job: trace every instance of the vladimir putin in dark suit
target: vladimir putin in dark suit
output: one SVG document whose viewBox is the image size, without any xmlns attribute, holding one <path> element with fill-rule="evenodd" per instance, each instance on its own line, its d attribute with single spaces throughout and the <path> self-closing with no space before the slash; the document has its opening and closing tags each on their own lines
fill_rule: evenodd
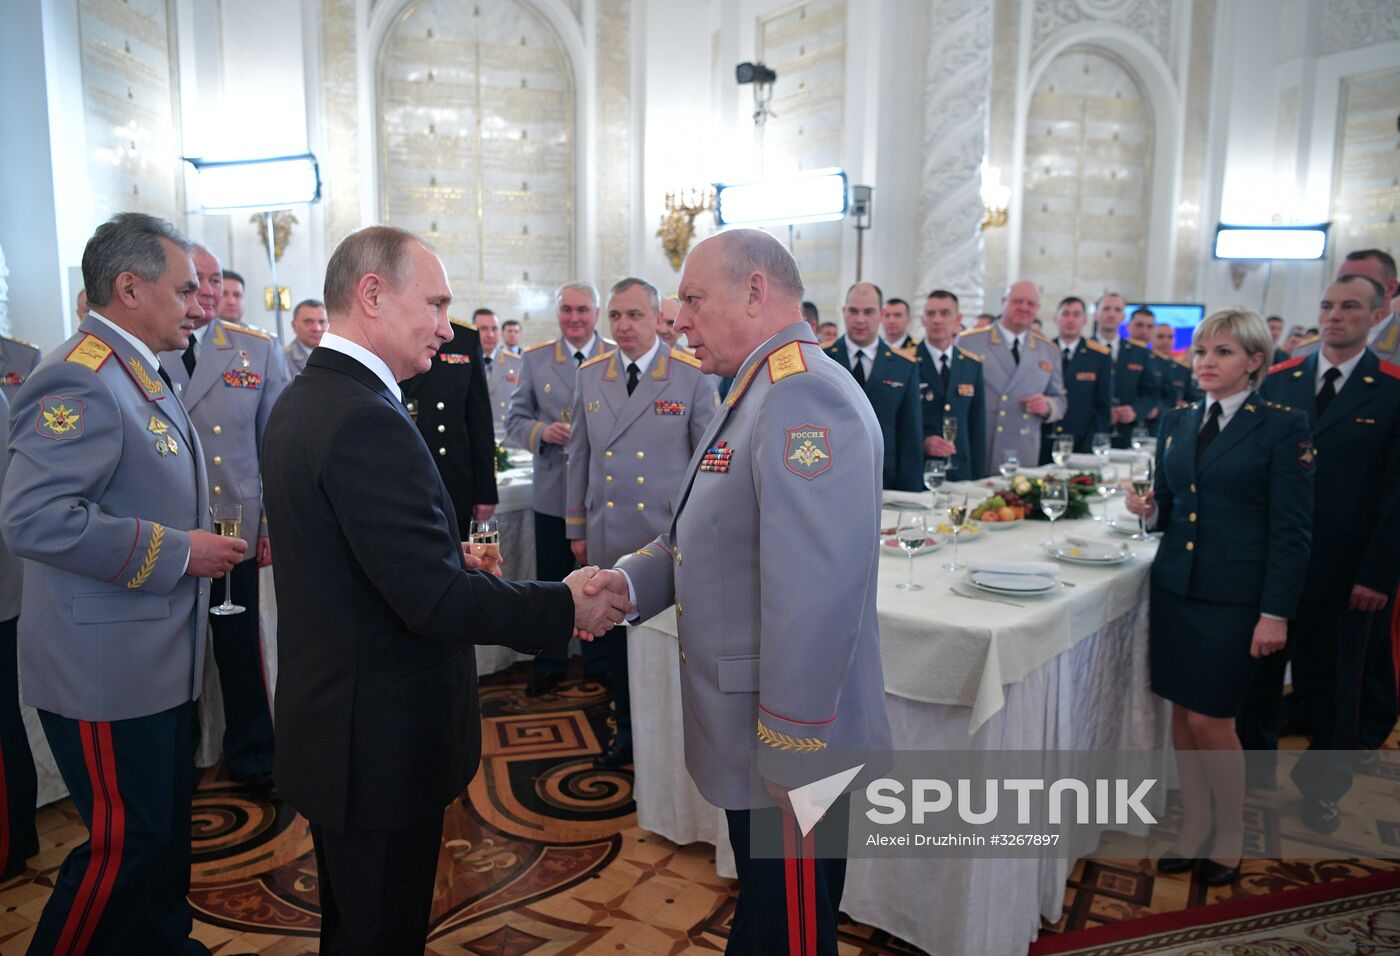
<svg viewBox="0 0 1400 956">
<path fill-rule="evenodd" d="M 582 596 L 582 586 L 597 568 L 576 569 L 563 583 L 505 582 L 479 570 L 463 553 L 454 506 L 425 443 L 402 405 L 397 382 L 426 370 L 453 333 L 447 316 L 452 293 L 441 261 L 410 233 L 372 226 L 342 240 L 326 268 L 325 299 L 333 325 L 271 414 L 262 451 L 266 509 L 282 544 L 274 569 L 280 615 L 276 779 L 283 798 L 309 819 L 316 853 L 322 914 L 321 953 L 422 953 L 425 943 L 445 806 L 463 792 L 479 764 L 480 728 L 473 644 L 500 644 L 528 653 L 562 649 L 576 629 L 599 635 L 622 620 L 622 610 Z"/>
</svg>

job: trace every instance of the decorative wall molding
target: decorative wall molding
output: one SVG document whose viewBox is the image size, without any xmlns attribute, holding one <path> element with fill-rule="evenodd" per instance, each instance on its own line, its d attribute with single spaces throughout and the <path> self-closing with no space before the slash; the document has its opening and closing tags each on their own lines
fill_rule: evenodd
<svg viewBox="0 0 1400 956">
<path fill-rule="evenodd" d="M 321 15 L 321 105 L 325 149 L 319 159 L 323 188 L 325 248 L 332 251 L 344 237 L 361 226 L 359 133 L 358 128 L 359 104 L 357 72 L 358 44 L 355 0 L 324 0 Z"/>
<path fill-rule="evenodd" d="M 1322 27 L 1322 53 L 1327 54 L 1338 53 L 1400 38 L 1400 7 L 1392 0 L 1325 0 L 1321 21 Z"/>
<path fill-rule="evenodd" d="M 1114 21 L 1146 39 L 1166 59 L 1170 60 L 1171 14 L 1172 4 L 1163 0 L 1040 0 L 1035 5 L 1032 41 L 1033 59 L 1053 38 L 1060 30 L 1083 21 Z"/>
<path fill-rule="evenodd" d="M 1176 302 L 1202 301 L 1204 294 L 1203 267 L 1206 263 L 1207 231 L 1214 225 L 1203 218 L 1210 214 L 1208 159 L 1210 110 L 1218 0 L 1193 0 L 1190 25 L 1190 57 L 1184 92 L 1184 117 L 1176 212 L 1172 221 L 1174 250 L 1171 286 Z"/>
<path fill-rule="evenodd" d="M 596 102 L 596 279 L 602 292 L 630 272 L 630 238 L 632 231 L 632 156 L 631 52 L 631 0 L 598 0 L 596 5 L 597 67 Z"/>
<path fill-rule="evenodd" d="M 986 267 L 981 230 L 980 165 L 987 152 L 988 100 L 991 86 L 992 10 L 983 0 L 935 0 L 931 13 L 928 52 L 925 68 L 925 101 L 923 131 L 924 162 L 920 195 L 921 220 L 920 295 L 936 287 L 957 292 L 964 315 L 973 315 L 982 310 Z"/>
</svg>

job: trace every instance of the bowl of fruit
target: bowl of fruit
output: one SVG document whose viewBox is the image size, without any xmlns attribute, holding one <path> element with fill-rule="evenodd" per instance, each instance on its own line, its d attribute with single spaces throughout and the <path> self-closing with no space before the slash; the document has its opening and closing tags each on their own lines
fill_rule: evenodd
<svg viewBox="0 0 1400 956">
<path fill-rule="evenodd" d="M 1014 492 L 1007 490 L 985 499 L 972 509 L 971 517 L 982 524 L 989 530 L 1006 530 L 1024 520 L 1027 506 Z"/>
</svg>

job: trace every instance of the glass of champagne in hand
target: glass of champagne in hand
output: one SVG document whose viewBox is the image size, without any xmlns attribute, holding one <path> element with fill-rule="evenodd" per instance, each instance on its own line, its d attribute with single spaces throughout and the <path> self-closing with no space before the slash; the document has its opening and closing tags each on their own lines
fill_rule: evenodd
<svg viewBox="0 0 1400 956">
<path fill-rule="evenodd" d="M 1133 490 L 1139 497 L 1145 498 L 1153 489 L 1154 469 L 1154 460 L 1148 456 L 1140 456 L 1132 463 L 1130 478 Z M 1149 540 L 1145 527 L 1145 517 L 1139 514 L 1139 531 L 1136 535 L 1132 536 L 1134 540 Z"/>
<path fill-rule="evenodd" d="M 945 440 L 951 444 L 956 445 L 958 430 L 957 420 L 950 414 L 945 414 L 942 425 L 942 435 Z"/>
<path fill-rule="evenodd" d="M 471 521 L 468 541 L 469 553 L 483 561 L 481 570 L 494 574 L 498 573 L 500 568 L 499 527 L 495 518 Z"/>
<path fill-rule="evenodd" d="M 216 504 L 211 508 L 211 512 L 215 533 L 223 537 L 243 538 L 242 504 Z M 210 609 L 211 614 L 222 616 L 243 613 L 247 608 L 231 603 L 231 571 L 223 577 L 225 594 L 223 603 Z"/>
<path fill-rule="evenodd" d="M 907 581 L 894 585 L 898 589 L 909 591 L 922 590 L 923 586 L 913 581 L 913 558 L 916 551 L 925 545 L 927 538 L 927 530 L 924 515 L 918 512 L 902 512 L 896 532 L 896 538 L 900 547 L 908 554 L 909 571 Z"/>
<path fill-rule="evenodd" d="M 959 534 L 966 520 L 967 514 L 967 496 L 965 492 L 951 492 L 947 497 L 946 511 L 952 531 L 954 549 L 951 561 L 943 566 L 946 570 L 955 571 L 965 568 L 957 560 Z"/>
</svg>

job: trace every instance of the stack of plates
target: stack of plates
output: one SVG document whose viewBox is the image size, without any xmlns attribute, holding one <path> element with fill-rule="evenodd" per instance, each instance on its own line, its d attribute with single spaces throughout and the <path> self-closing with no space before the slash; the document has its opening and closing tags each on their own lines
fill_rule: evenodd
<svg viewBox="0 0 1400 956">
<path fill-rule="evenodd" d="M 973 586 L 982 590 L 1001 595 L 1025 596 L 1049 593 L 1058 589 L 1058 584 L 1054 578 L 1040 575 L 999 573 L 983 571 L 970 571 L 967 576 L 968 582 Z"/>
<path fill-rule="evenodd" d="M 1130 560 L 1134 555 L 1125 546 L 1105 542 L 1073 541 L 1058 544 L 1053 547 L 1046 546 L 1046 551 L 1052 556 L 1060 560 L 1072 563 L 1096 565 L 1115 565 Z"/>
<path fill-rule="evenodd" d="M 1108 520 L 1107 527 L 1113 532 L 1121 535 L 1131 537 L 1138 534 L 1140 526 L 1137 518 L 1131 514 Z"/>
</svg>

